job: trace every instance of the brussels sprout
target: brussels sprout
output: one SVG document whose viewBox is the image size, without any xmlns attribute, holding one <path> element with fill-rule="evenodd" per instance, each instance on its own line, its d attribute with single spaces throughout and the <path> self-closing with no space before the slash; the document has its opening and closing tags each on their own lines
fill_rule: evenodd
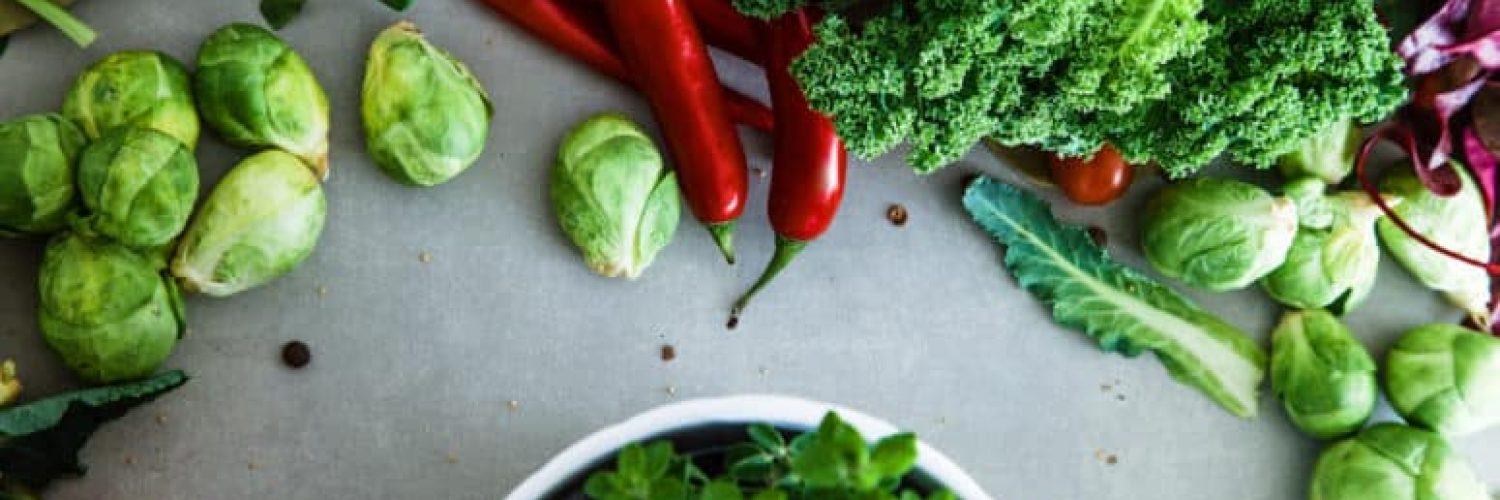
<svg viewBox="0 0 1500 500">
<path fill-rule="evenodd" d="M 1467 174 L 1460 174 L 1463 184 L 1458 194 L 1452 197 L 1441 197 L 1432 193 L 1410 172 L 1401 172 L 1384 179 L 1381 191 L 1400 197 L 1405 201 L 1393 210 L 1408 226 L 1440 246 L 1483 262 L 1490 261 L 1491 251 L 1486 212 L 1482 194 Z M 1379 238 L 1393 257 L 1425 286 L 1444 293 L 1448 300 L 1464 310 L 1480 325 L 1490 325 L 1488 305 L 1490 297 L 1490 280 L 1485 270 L 1445 256 L 1414 239 L 1390 220 L 1382 220 L 1376 225 Z M 1460 173 L 1466 169 L 1454 166 Z"/>
<path fill-rule="evenodd" d="M 1392 407 L 1410 423 L 1451 436 L 1458 436 L 1481 430 L 1500 421 L 1500 339 L 1451 324 L 1431 324 L 1411 330 L 1399 340 L 1386 359 L 1385 385 Z"/>
<path fill-rule="evenodd" d="M 1288 312 L 1272 334 L 1271 383 L 1274 392 L 1293 423 L 1304 432 L 1317 438 L 1333 438 L 1351 433 L 1362 427 L 1373 411 L 1377 400 L 1376 364 L 1366 350 L 1337 318 L 1321 309 Z"/>
<path fill-rule="evenodd" d="M 391 177 L 409 185 L 430 186 L 446 182 L 461 173 L 478 159 L 484 147 L 493 111 L 489 97 L 478 81 L 462 63 L 426 40 L 412 23 L 400 22 L 382 32 L 373 43 L 369 53 L 362 91 L 362 114 L 368 150 L 378 165 Z"/>
<path fill-rule="evenodd" d="M 0 124 L 0 235 L 20 233 L 45 234 L 62 229 L 75 201 L 74 164 L 85 143 L 83 135 L 71 122 L 56 114 L 26 116 Z"/>
<path fill-rule="evenodd" d="M 188 291 L 223 297 L 263 284 L 294 269 L 313 251 L 324 225 L 326 213 L 326 201 L 318 179 L 297 157 L 279 150 L 269 150 L 247 158 L 233 168 L 213 190 L 181 239 L 170 269 Z"/>
<path fill-rule="evenodd" d="M 242 146 L 258 148 L 279 148 L 300 157 L 314 168 L 320 178 L 328 178 L 329 105 L 324 91 L 303 59 L 289 46 L 268 30 L 248 24 L 231 24 L 214 31 L 200 48 L 194 90 L 205 122 L 228 142 Z"/>
<path fill-rule="evenodd" d="M 86 211 L 79 227 L 114 239 L 128 246 L 143 249 L 167 245 L 182 232 L 190 216 L 198 194 L 199 181 L 196 160 L 186 146 L 171 136 L 153 129 L 128 126 L 113 129 L 84 150 L 78 166 L 78 188 Z"/>
<path fill-rule="evenodd" d="M 1466 462 L 1437 434 L 1397 424 L 1387 423 L 1369 427 L 1356 436 L 1332 445 L 1321 454 L 1315 466 L 1309 492 L 1309 500 L 1490 500 L 1484 486 Z"/>
<path fill-rule="evenodd" d="M 680 205 L 675 174 L 664 168 L 662 158 L 649 137 L 634 123 L 622 115 L 602 114 L 591 118 L 575 127 L 563 140 L 552 176 L 551 198 L 562 229 L 582 251 L 588 267 L 602 276 L 636 278 L 647 268 L 657 253 L 672 240 L 679 221 Z"/>
<path fill-rule="evenodd" d="M 1332 214 L 1332 222 L 1325 227 L 1300 227 L 1283 264 L 1261 281 L 1265 291 L 1278 302 L 1296 308 L 1327 308 L 1335 314 L 1341 315 L 1353 310 L 1368 296 L 1376 281 L 1380 254 L 1374 226 L 1383 213 L 1364 192 L 1345 192 L 1328 197 L 1326 205 Z"/>
<path fill-rule="evenodd" d="M 49 245 L 41 267 L 39 281 L 40 300 L 39 315 L 41 329 L 47 342 L 77 376 L 92 383 L 108 383 L 148 376 L 167 358 L 185 327 L 184 307 L 175 284 L 160 273 L 161 263 L 137 253 L 120 244 L 73 233 L 58 236 Z"/>
<path fill-rule="evenodd" d="M 1298 209 L 1291 199 L 1272 196 L 1256 186 L 1233 180 L 1209 178 L 1195 178 L 1168 186 L 1147 203 L 1144 217 L 1142 243 L 1146 257 L 1162 273 L 1198 287 L 1219 291 L 1242 288 L 1259 279 L 1283 263 L 1298 226 Z"/>
<path fill-rule="evenodd" d="M 22 387 L 16 373 L 15 363 L 11 360 L 7 359 L 0 363 L 0 407 L 3 407 L 13 402 L 19 397 Z"/>
<path fill-rule="evenodd" d="M 178 61 L 160 52 L 144 51 L 127 51 L 108 55 L 80 74 L 66 96 L 63 106 L 63 115 L 75 122 L 89 139 L 97 139 L 113 128 L 129 125 L 156 129 L 173 136 L 192 150 L 196 147 L 200 126 L 189 85 L 188 72 Z"/>
<path fill-rule="evenodd" d="M 1363 134 L 1357 123 L 1348 118 L 1331 123 L 1328 127 L 1309 139 L 1299 149 L 1280 158 L 1278 164 L 1280 172 L 1288 178 L 1311 176 L 1331 185 L 1340 183 L 1351 171 L 1363 140 Z"/>
</svg>

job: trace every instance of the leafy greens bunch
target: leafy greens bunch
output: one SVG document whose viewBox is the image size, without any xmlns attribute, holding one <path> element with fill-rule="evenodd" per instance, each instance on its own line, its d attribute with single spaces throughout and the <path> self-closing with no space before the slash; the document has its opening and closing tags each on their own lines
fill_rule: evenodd
<svg viewBox="0 0 1500 500">
<path fill-rule="evenodd" d="M 690 454 L 679 454 L 670 441 L 628 445 L 618 454 L 615 470 L 594 473 L 585 484 L 585 494 L 599 500 L 656 500 L 679 499 L 726 500 L 787 500 L 791 499 L 862 500 L 958 500 L 951 492 L 940 491 L 925 497 L 914 491 L 901 489 L 903 479 L 915 465 L 917 458 L 916 438 L 910 433 L 891 435 L 870 446 L 855 428 L 830 411 L 815 431 L 802 434 L 789 441 L 773 427 L 763 424 L 752 425 L 746 430 L 750 441 L 729 447 L 723 473 L 712 477 L 700 468 L 701 458 Z"/>
<path fill-rule="evenodd" d="M 845 16 L 831 15 L 816 29 L 820 41 L 795 63 L 793 70 L 814 107 L 833 116 L 850 150 L 867 157 L 882 154 L 908 140 L 913 147 L 907 161 L 919 172 L 931 172 L 959 158 L 986 135 L 1006 145 L 1033 145 L 1068 156 L 1088 156 L 1110 142 L 1132 163 L 1157 162 L 1174 176 L 1187 175 L 1224 153 L 1238 162 L 1265 167 L 1340 120 L 1351 118 L 1366 122 L 1381 119 L 1405 99 L 1399 59 L 1386 49 L 1387 39 L 1369 0 L 1308 1 L 1304 0 L 920 0 L 895 3 L 857 25 Z M 768 16 L 808 2 L 789 0 L 740 0 L 737 5 L 748 14 Z"/>
</svg>

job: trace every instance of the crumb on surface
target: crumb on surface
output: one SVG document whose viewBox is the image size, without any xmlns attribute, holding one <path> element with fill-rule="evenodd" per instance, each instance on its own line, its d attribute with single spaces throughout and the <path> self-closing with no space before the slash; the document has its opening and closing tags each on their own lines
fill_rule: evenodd
<svg viewBox="0 0 1500 500">
<path fill-rule="evenodd" d="M 420 252 L 418 258 L 420 262 L 425 263 L 430 263 L 433 258 L 431 253 L 426 251 Z"/>
<path fill-rule="evenodd" d="M 506 404 L 508 410 L 513 411 L 517 411 L 520 407 L 520 402 L 517 400 L 509 400 Z"/>
<path fill-rule="evenodd" d="M 456 464 L 459 462 L 459 458 L 456 452 L 449 451 L 445 457 L 445 461 L 450 464 Z"/>
<path fill-rule="evenodd" d="M 664 362 L 672 362 L 677 357 L 675 346 L 669 344 L 665 344 L 660 347 L 660 359 Z"/>
<path fill-rule="evenodd" d="M 907 223 L 909 216 L 907 208 L 900 204 L 892 204 L 887 208 L 886 216 L 890 223 L 898 227 L 903 226 Z"/>
</svg>

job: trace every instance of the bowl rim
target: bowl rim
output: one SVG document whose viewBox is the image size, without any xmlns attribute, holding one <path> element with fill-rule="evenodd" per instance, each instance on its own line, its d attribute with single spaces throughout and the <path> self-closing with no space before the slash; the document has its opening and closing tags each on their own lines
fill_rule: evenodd
<svg viewBox="0 0 1500 500">
<path fill-rule="evenodd" d="M 828 411 L 834 411 L 868 439 L 876 439 L 900 432 L 897 427 L 883 420 L 840 405 L 781 395 L 740 395 L 724 397 L 695 399 L 659 406 L 597 431 L 565 448 L 527 478 L 507 496 L 506 500 L 545 500 L 544 496 L 582 472 L 613 455 L 626 445 L 675 431 L 712 425 L 763 423 L 786 429 L 814 429 Z M 991 500 L 974 479 L 942 452 L 919 440 L 917 469 L 965 500 Z"/>
</svg>

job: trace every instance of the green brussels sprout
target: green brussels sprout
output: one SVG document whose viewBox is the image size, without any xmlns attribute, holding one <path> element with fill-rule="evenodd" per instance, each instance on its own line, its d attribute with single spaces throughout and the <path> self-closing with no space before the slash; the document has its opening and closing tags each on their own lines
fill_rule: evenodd
<svg viewBox="0 0 1500 500">
<path fill-rule="evenodd" d="M 1375 233 L 1375 224 L 1384 214 L 1365 193 L 1350 191 L 1329 196 L 1325 204 L 1333 218 L 1325 227 L 1313 227 L 1304 223 L 1298 230 L 1283 264 L 1264 278 L 1261 283 L 1266 292 L 1276 301 L 1294 308 L 1326 308 L 1335 314 L 1342 315 L 1357 308 L 1374 288 L 1380 257 L 1379 245 Z M 1300 220 L 1307 221 L 1312 217 L 1302 216 Z"/>
<path fill-rule="evenodd" d="M 1374 410 L 1378 391 L 1375 362 L 1364 348 L 1334 315 L 1318 309 L 1287 312 L 1272 334 L 1271 381 L 1273 390 L 1294 425 L 1309 435 L 1320 438 L 1331 438 L 1349 434 L 1361 428 Z"/>
<path fill-rule="evenodd" d="M 584 121 L 569 132 L 562 142 L 552 176 L 550 192 L 553 205 L 562 229 L 582 252 L 589 268 L 602 276 L 636 278 L 648 267 L 657 253 L 672 240 L 679 221 L 680 205 L 675 174 L 664 167 L 662 157 L 646 133 L 628 118 L 615 114 L 601 114 Z"/>
<path fill-rule="evenodd" d="M 1470 467 L 1440 435 L 1391 422 L 1366 428 L 1357 435 L 1324 449 L 1315 466 L 1309 491 L 1309 500 L 1490 500 L 1483 485 Z"/>
<path fill-rule="evenodd" d="M 198 194 L 199 180 L 196 161 L 187 146 L 165 133 L 152 129 L 129 126 L 114 128 L 85 149 L 80 159 L 77 175 L 78 187 L 86 215 L 78 222 L 80 228 L 112 238 L 128 246 L 145 249 L 168 244 L 182 232 L 190 217 Z"/>
<path fill-rule="evenodd" d="M 71 212 L 75 200 L 74 165 L 86 140 L 74 124 L 57 114 L 28 116 L 0 123 L 0 234 L 44 234 L 61 230 L 66 224 L 66 215 Z"/>
<path fill-rule="evenodd" d="M 443 50 L 426 41 L 416 27 L 408 22 L 400 22 L 382 32 L 371 45 L 362 90 L 362 113 L 368 151 L 378 165 L 394 179 L 409 185 L 430 186 L 446 182 L 461 173 L 478 159 L 484 148 L 493 111 L 490 99 L 478 81 L 462 63 Z"/>
<path fill-rule="evenodd" d="M 1298 208 L 1290 198 L 1273 196 L 1256 186 L 1233 180 L 1210 178 L 1196 178 L 1168 185 L 1147 203 L 1143 223 L 1142 243 L 1145 255 L 1155 268 L 1165 275 L 1205 289 L 1220 291 L 1242 288 L 1256 281 L 1282 264 L 1298 228 Z"/>
<path fill-rule="evenodd" d="M 1363 132 L 1354 120 L 1346 118 L 1332 123 L 1326 128 L 1307 140 L 1300 148 L 1280 158 L 1278 162 L 1279 171 L 1287 178 L 1314 177 L 1330 185 L 1338 184 L 1350 173 L 1363 141 Z"/>
<path fill-rule="evenodd" d="M 329 105 L 325 94 L 309 67 L 295 51 L 269 30 L 248 24 L 229 24 L 212 33 L 200 48 L 194 90 L 205 122 L 227 141 L 237 145 L 262 149 L 278 148 L 296 155 L 311 165 L 320 178 L 328 178 Z"/>
<path fill-rule="evenodd" d="M 1397 196 L 1404 200 L 1394 211 L 1408 226 L 1440 246 L 1482 262 L 1489 262 L 1491 254 L 1489 228 L 1483 195 L 1461 166 L 1455 165 L 1463 184 L 1458 194 L 1451 197 L 1442 197 L 1432 193 L 1409 171 L 1391 175 L 1382 182 L 1382 192 Z M 1450 302 L 1463 309 L 1480 325 L 1490 325 L 1488 305 L 1491 294 L 1489 277 L 1485 270 L 1445 256 L 1413 238 L 1390 220 L 1381 220 L 1377 225 L 1378 236 L 1395 260 L 1425 286 L 1443 293 Z"/>
<path fill-rule="evenodd" d="M 1500 422 L 1500 339 L 1452 324 L 1431 324 L 1416 328 L 1404 334 L 1387 356 L 1385 378 L 1387 394 L 1394 409 L 1410 423 L 1451 436 L 1458 436 L 1478 431 Z"/>
<path fill-rule="evenodd" d="M 176 285 L 160 273 L 161 263 L 117 243 L 72 233 L 58 236 L 49 244 L 41 267 L 39 281 L 40 300 L 39 315 L 41 329 L 47 342 L 77 376 L 91 383 L 108 383 L 144 377 L 153 373 L 168 356 L 185 328 L 184 307 Z"/>
<path fill-rule="evenodd" d="M 192 150 L 196 148 L 200 127 L 189 84 L 189 75 L 181 63 L 163 53 L 150 51 L 125 51 L 106 56 L 79 75 L 64 99 L 63 115 L 75 122 L 89 139 L 97 139 L 113 128 L 128 125 L 156 129 L 173 136 Z"/>
<path fill-rule="evenodd" d="M 171 265 L 171 271 L 187 290 L 222 297 L 261 285 L 294 269 L 313 251 L 325 223 L 326 201 L 319 181 L 299 158 L 279 150 L 268 150 L 246 159 L 232 169 L 210 194 L 182 237 Z"/>
</svg>

